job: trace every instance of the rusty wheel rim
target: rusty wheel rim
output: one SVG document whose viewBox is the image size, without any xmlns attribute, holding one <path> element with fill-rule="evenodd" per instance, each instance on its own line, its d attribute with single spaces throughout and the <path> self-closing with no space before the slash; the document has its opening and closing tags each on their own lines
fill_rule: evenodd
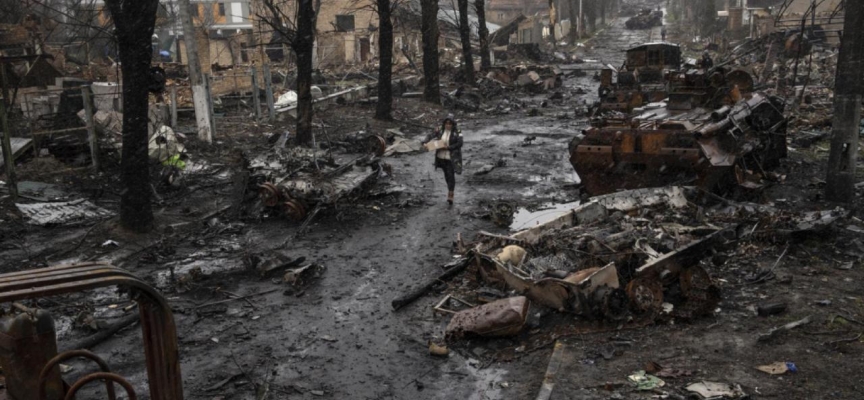
<svg viewBox="0 0 864 400">
<path fill-rule="evenodd" d="M 261 200 L 262 204 L 268 207 L 273 207 L 279 204 L 280 194 L 278 188 L 273 184 L 268 182 L 263 184 L 259 186 L 259 196 Z"/>
<path fill-rule="evenodd" d="M 632 309 L 637 312 L 646 312 L 658 310 L 662 309 L 663 297 L 663 288 L 659 281 L 654 280 L 634 279 L 627 286 L 627 295 L 630 300 L 630 304 Z"/>
<path fill-rule="evenodd" d="M 290 198 L 289 200 L 283 203 L 283 213 L 285 217 L 294 222 L 298 222 L 304 220 L 306 215 L 305 207 L 299 202 Z"/>
<path fill-rule="evenodd" d="M 693 266 L 682 271 L 680 275 L 680 285 L 682 293 L 686 299 L 686 316 L 690 317 L 710 314 L 718 306 L 721 299 L 721 290 L 714 282 L 706 270 L 699 266 Z"/>
<path fill-rule="evenodd" d="M 376 154 L 377 156 L 381 156 L 385 153 L 386 149 L 386 140 L 379 135 L 372 135 L 367 138 L 367 151 Z"/>
<path fill-rule="evenodd" d="M 684 296 L 689 298 L 698 294 L 699 292 L 708 290 L 708 288 L 714 284 L 710 276 L 702 267 L 696 266 L 692 266 L 683 270 L 680 275 L 680 285 Z"/>
</svg>

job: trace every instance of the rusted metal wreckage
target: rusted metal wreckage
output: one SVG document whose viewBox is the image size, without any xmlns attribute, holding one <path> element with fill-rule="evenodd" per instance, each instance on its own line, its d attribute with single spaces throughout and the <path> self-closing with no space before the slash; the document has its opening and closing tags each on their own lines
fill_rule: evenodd
<svg viewBox="0 0 864 400">
<path fill-rule="evenodd" d="M 591 318 L 620 321 L 632 313 L 658 315 L 664 312 L 664 303 L 675 304 L 669 315 L 681 318 L 692 318 L 712 313 L 720 299 L 720 291 L 699 261 L 705 252 L 724 241 L 729 231 L 717 226 L 689 228 L 667 221 L 668 232 L 674 231 L 675 236 L 654 232 L 647 221 L 622 224 L 615 223 L 616 218 L 626 214 L 650 214 L 650 210 L 682 209 L 688 205 L 688 189 L 679 187 L 642 189 L 597 197 L 550 222 L 508 236 L 484 235 L 473 251 L 479 274 L 488 285 L 506 287 L 542 306 Z M 514 252 L 513 245 L 522 250 Z M 632 248 L 641 249 L 634 254 Z"/>
<path fill-rule="evenodd" d="M 481 232 L 476 242 L 468 245 L 457 239 L 464 256 L 450 264 L 447 272 L 431 282 L 445 281 L 465 268 L 476 275 L 458 284 L 434 307 L 434 311 L 453 314 L 446 330 L 447 338 L 456 339 L 466 336 L 512 336 L 522 333 L 530 304 L 577 315 L 583 323 L 552 326 L 540 330 L 547 333 L 564 334 L 619 328 L 624 325 L 635 327 L 672 319 L 687 321 L 714 313 L 721 299 L 720 283 L 712 278 L 710 269 L 724 263 L 742 242 L 819 235 L 850 213 L 841 209 L 806 212 L 795 212 L 757 204 L 722 201 L 694 187 L 671 186 L 630 190 L 594 197 L 547 222 L 507 236 Z M 765 269 L 743 279 L 753 282 L 770 278 L 772 271 Z M 404 306 L 404 296 L 393 301 L 394 309 Z"/>
<path fill-rule="evenodd" d="M 679 45 L 665 42 L 654 42 L 637 46 L 627 50 L 624 64 L 619 68 L 609 65 L 601 70 L 599 91 L 600 103 L 597 110 L 600 115 L 606 112 L 613 111 L 630 114 L 634 109 L 669 99 L 669 108 L 675 110 L 687 110 L 697 107 L 706 107 L 715 108 L 725 104 L 733 104 L 739 100 L 741 95 L 751 93 L 755 87 L 754 79 L 748 71 L 738 68 L 731 68 L 726 65 L 708 66 L 702 60 L 684 59 Z"/>
<path fill-rule="evenodd" d="M 297 154 L 303 149 L 292 149 L 293 153 L 268 153 L 258 157 L 250 163 L 251 175 L 250 186 L 257 189 L 259 199 L 263 206 L 282 215 L 291 221 L 298 222 L 313 218 L 321 208 L 329 206 L 365 187 L 376 179 L 382 171 L 382 166 L 377 157 L 384 151 L 384 139 L 376 135 L 371 135 L 360 143 L 361 150 L 370 154 L 337 163 L 326 163 L 327 153 L 316 150 L 308 150 L 316 154 Z M 298 164 L 298 159 L 305 163 L 292 171 L 291 164 Z"/>
<path fill-rule="evenodd" d="M 107 399 L 116 399 L 113 383 L 117 383 L 127 392 L 127 398 L 134 400 L 137 396 L 132 385 L 121 376 L 112 372 L 106 362 L 94 354 L 85 350 L 73 350 L 58 354 L 53 321 L 47 312 L 29 308 L 15 302 L 114 286 L 127 288 L 138 304 L 149 387 L 149 398 L 156 400 L 182 400 L 183 396 L 176 328 L 171 309 L 166 299 L 152 287 L 127 271 L 104 263 L 85 263 L 81 264 L 62 265 L 0 275 L 0 303 L 11 303 L 23 313 L 0 318 L 0 364 L 4 372 L 7 399 L 14 400 L 36 399 L 43 400 L 74 399 L 77 392 L 88 383 L 102 381 L 106 382 Z M 59 364 L 72 358 L 84 358 L 92 360 L 99 366 L 100 372 L 85 375 L 71 385 L 61 379 Z"/>
<path fill-rule="evenodd" d="M 781 99 L 753 91 L 755 82 L 750 74 L 742 70 L 730 70 L 723 67 L 697 68 L 694 62 L 685 63 L 683 69 L 677 70 L 681 52 L 675 44 L 657 43 L 640 46 L 628 51 L 627 62 L 618 73 L 617 83 L 612 83 L 613 69 L 604 70 L 601 76 L 599 116 L 592 120 L 591 127 L 572 140 L 569 147 L 570 160 L 588 193 L 594 195 L 625 189 L 662 186 L 677 183 L 694 182 L 708 191 L 725 191 L 736 184 L 751 189 L 758 187 L 760 180 L 786 156 L 786 120 L 783 114 L 785 104 Z"/>
</svg>

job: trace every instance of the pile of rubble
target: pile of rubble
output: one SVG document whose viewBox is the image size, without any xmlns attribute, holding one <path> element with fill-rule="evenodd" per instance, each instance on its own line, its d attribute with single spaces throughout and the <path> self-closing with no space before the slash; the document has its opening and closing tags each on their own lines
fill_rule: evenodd
<svg viewBox="0 0 864 400">
<path fill-rule="evenodd" d="M 453 315 L 446 330 L 446 338 L 453 340 L 468 336 L 510 336 L 522 334 L 531 306 L 577 315 L 577 320 L 565 319 L 564 325 L 576 324 L 594 330 L 674 320 L 685 321 L 713 314 L 721 299 L 722 287 L 729 284 L 729 279 L 715 280 L 716 270 L 735 256 L 746 256 L 737 248 L 759 242 L 769 244 L 803 234 L 820 232 L 848 215 L 843 209 L 809 212 L 792 212 L 755 204 L 720 201 L 695 188 L 666 187 L 653 189 L 640 189 L 595 197 L 553 220 L 508 236 L 480 232 L 476 243 L 468 245 L 457 241 L 464 257 L 445 267 L 447 271 L 437 280 L 446 280 L 462 270 L 470 271 L 466 280 L 451 284 L 445 298 L 434 307 L 437 311 Z M 745 280 L 765 279 L 772 271 L 763 271 Z M 393 302 L 395 308 L 405 305 L 402 297 Z M 589 321 L 609 321 L 605 325 Z"/>
<path fill-rule="evenodd" d="M 343 199 L 360 192 L 375 180 L 383 171 L 383 167 L 376 155 L 384 154 L 384 139 L 377 135 L 362 135 L 363 140 L 358 138 L 354 148 L 365 155 L 353 155 L 342 152 L 334 155 L 332 149 L 324 150 L 318 148 L 294 147 L 285 147 L 286 135 L 280 135 L 275 147 L 251 159 L 248 164 L 249 176 L 247 187 L 248 193 L 257 193 L 253 208 L 264 214 L 280 215 L 294 222 L 306 221 L 304 226 L 324 207 L 331 206 Z"/>
<path fill-rule="evenodd" d="M 550 99 L 563 100 L 562 90 L 564 78 L 569 75 L 585 73 L 579 70 L 565 71 L 554 65 L 528 65 L 520 64 L 506 67 L 493 68 L 483 77 L 478 78 L 476 82 L 476 88 L 469 88 L 461 87 L 444 95 L 443 103 L 445 108 L 458 109 L 469 112 L 484 111 L 494 115 L 506 114 L 511 111 L 526 108 L 528 103 L 520 95 L 536 95 L 550 92 Z M 488 102 L 498 101 L 494 107 L 489 107 Z"/>
<path fill-rule="evenodd" d="M 732 50 L 729 57 L 732 63 L 739 68 L 753 71 L 756 87 L 785 98 L 790 106 L 787 111 L 790 116 L 790 134 L 797 143 L 798 136 L 807 136 L 798 144 L 806 148 L 814 141 L 827 136 L 832 121 L 834 77 L 837 68 L 838 50 L 810 31 L 795 30 L 779 32 L 756 39 L 747 40 Z"/>
</svg>

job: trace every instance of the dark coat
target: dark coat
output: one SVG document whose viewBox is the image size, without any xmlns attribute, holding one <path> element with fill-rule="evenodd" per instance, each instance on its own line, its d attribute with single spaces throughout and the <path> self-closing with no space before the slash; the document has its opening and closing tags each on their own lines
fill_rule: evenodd
<svg viewBox="0 0 864 400">
<path fill-rule="evenodd" d="M 448 150 L 450 151 L 450 159 L 453 163 L 455 172 L 461 175 L 462 171 L 462 156 L 463 138 L 460 130 L 457 129 L 455 133 L 450 134 Z M 429 134 L 422 143 L 424 144 L 434 140 L 440 140 L 443 135 L 443 130 L 437 130 Z M 439 167 L 436 156 L 435 165 L 436 169 Z"/>
</svg>

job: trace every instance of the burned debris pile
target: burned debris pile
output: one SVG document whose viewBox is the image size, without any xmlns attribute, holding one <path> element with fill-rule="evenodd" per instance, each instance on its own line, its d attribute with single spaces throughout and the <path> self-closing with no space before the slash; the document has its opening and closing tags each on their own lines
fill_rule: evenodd
<svg viewBox="0 0 864 400">
<path fill-rule="evenodd" d="M 661 26 L 663 21 L 663 12 L 660 10 L 643 9 L 638 12 L 638 14 L 629 19 L 625 22 L 625 26 L 629 29 L 649 29 L 657 26 Z"/>
<path fill-rule="evenodd" d="M 664 314 L 679 318 L 692 318 L 711 313 L 719 300 L 719 289 L 713 283 L 708 272 L 699 265 L 698 254 L 729 239 L 725 226 L 699 223 L 687 208 L 686 190 L 678 187 L 661 189 L 646 189 L 597 197 L 553 221 L 506 237 L 482 236 L 474 249 L 478 273 L 483 283 L 499 290 L 511 290 L 526 296 L 538 305 L 592 319 L 624 321 L 633 313 L 654 318 Z"/>
<path fill-rule="evenodd" d="M 731 51 L 729 56 L 731 65 L 738 69 L 752 71 L 754 85 L 758 88 L 774 95 L 784 97 L 789 105 L 787 112 L 789 118 L 790 136 L 795 147 L 804 148 L 810 147 L 814 142 L 827 137 L 831 126 L 834 111 L 832 104 L 839 51 L 821 36 L 818 29 L 808 29 L 803 32 L 800 29 L 776 32 L 760 38 L 746 40 Z"/>
<path fill-rule="evenodd" d="M 327 151 L 300 147 L 284 148 L 277 148 L 254 157 L 249 163 L 250 175 L 247 186 L 250 193 L 258 193 L 256 205 L 263 206 L 263 211 L 283 216 L 291 221 L 298 222 L 313 218 L 322 208 L 333 205 L 343 199 L 355 194 L 375 181 L 382 171 L 382 165 L 379 159 L 373 155 L 340 155 L 338 159 L 332 157 Z"/>
<path fill-rule="evenodd" d="M 736 257 L 748 257 L 741 249 L 759 243 L 769 247 L 776 241 L 787 241 L 794 236 L 819 234 L 849 214 L 842 209 L 808 212 L 781 210 L 770 206 L 722 201 L 695 187 L 671 187 L 631 190 L 595 197 L 554 220 L 507 236 L 479 232 L 475 243 L 457 243 L 464 257 L 447 266 L 447 271 L 438 281 L 449 279 L 466 269 L 466 278 L 449 283 L 446 296 L 433 307 L 438 312 L 453 315 L 444 333 L 451 342 L 466 337 L 526 336 L 524 328 L 530 310 L 542 309 L 577 316 L 576 320 L 551 318 L 526 335 L 595 331 L 671 321 L 687 321 L 714 314 L 726 290 L 736 290 L 736 282 L 768 279 L 772 271 L 758 271 L 751 276 L 729 276 L 730 271 L 724 266 Z"/>
</svg>

